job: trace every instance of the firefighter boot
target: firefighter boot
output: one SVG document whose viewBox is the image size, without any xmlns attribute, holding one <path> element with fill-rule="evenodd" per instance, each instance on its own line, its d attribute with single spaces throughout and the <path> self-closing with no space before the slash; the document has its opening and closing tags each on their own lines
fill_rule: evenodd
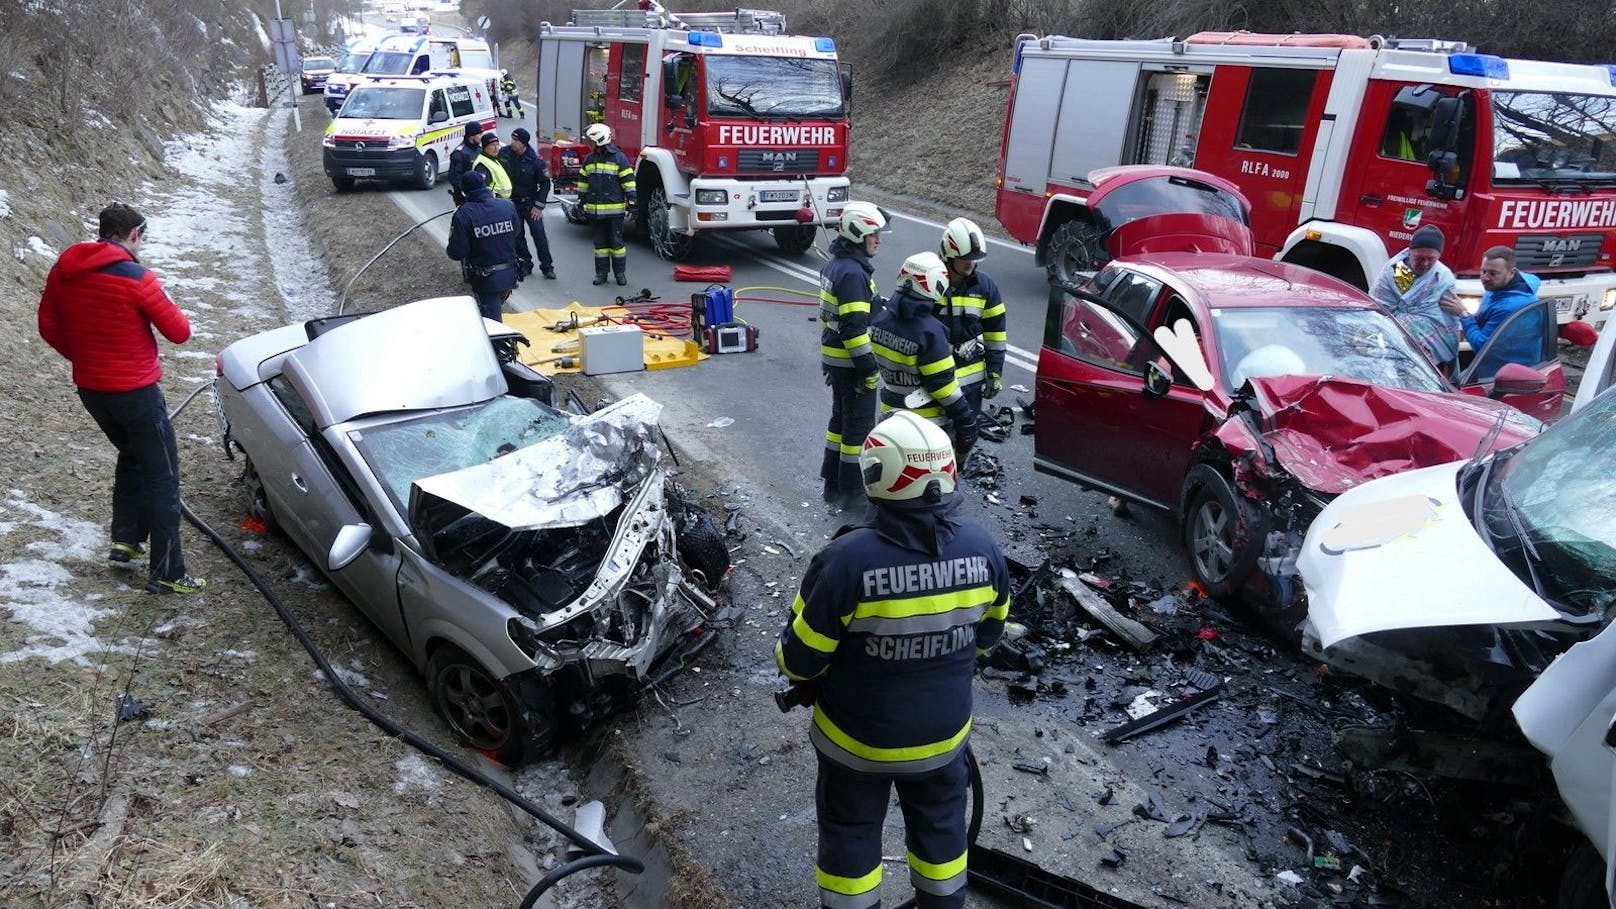
<svg viewBox="0 0 1616 909">
<path fill-rule="evenodd" d="M 595 276 L 592 283 L 597 286 L 606 284 L 608 280 L 608 260 L 604 257 L 595 257 Z"/>
<path fill-rule="evenodd" d="M 615 281 L 618 286 L 626 286 L 628 282 L 626 276 L 626 260 L 621 258 L 614 258 L 612 261 L 612 266 L 615 277 Z"/>
</svg>

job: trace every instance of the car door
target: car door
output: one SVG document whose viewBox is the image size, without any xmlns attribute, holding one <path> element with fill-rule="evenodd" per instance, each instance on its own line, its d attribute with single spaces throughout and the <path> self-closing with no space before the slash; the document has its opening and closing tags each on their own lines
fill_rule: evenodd
<svg viewBox="0 0 1616 909">
<path fill-rule="evenodd" d="M 1205 420 L 1201 392 L 1188 384 L 1167 386 L 1172 369 L 1159 346 L 1144 332 L 1142 314 L 1153 312 L 1164 285 L 1149 276 L 1114 266 L 1103 271 L 1092 285 L 1100 294 L 1077 293 L 1052 285 L 1036 382 L 1035 467 L 1039 470 L 1162 508 L 1174 509 L 1183 475 L 1162 469 L 1168 461 L 1186 460 Z"/>
<path fill-rule="evenodd" d="M 1466 393 L 1495 398 L 1550 423 L 1561 415 L 1566 387 L 1564 368 L 1559 356 L 1556 313 L 1550 300 L 1537 300 L 1507 318 L 1461 373 L 1460 386 Z M 1524 394 L 1501 394 L 1495 387 L 1495 375 L 1506 363 L 1518 363 L 1542 373 L 1548 380 L 1540 391 Z"/>
</svg>

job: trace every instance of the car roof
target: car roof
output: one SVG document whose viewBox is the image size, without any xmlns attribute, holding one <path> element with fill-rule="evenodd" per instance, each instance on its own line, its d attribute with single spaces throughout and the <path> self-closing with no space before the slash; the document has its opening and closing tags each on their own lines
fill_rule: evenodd
<svg viewBox="0 0 1616 909">
<path fill-rule="evenodd" d="M 1375 308 L 1376 304 L 1362 291 L 1338 279 L 1306 267 L 1270 259 L 1222 254 L 1172 252 L 1128 257 L 1114 261 L 1114 265 L 1138 271 L 1188 292 L 1191 303 L 1205 309 L 1274 307 Z"/>
</svg>

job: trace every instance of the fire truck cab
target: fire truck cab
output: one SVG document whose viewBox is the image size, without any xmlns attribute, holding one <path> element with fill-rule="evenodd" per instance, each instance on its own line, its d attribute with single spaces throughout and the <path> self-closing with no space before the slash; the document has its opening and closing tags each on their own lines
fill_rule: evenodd
<svg viewBox="0 0 1616 909">
<path fill-rule="evenodd" d="M 850 194 L 846 175 L 851 81 L 841 68 L 831 38 L 786 35 L 783 14 L 746 8 L 724 13 L 669 13 L 651 0 L 642 0 L 638 9 L 576 10 L 569 26 L 539 25 L 535 145 L 548 162 L 558 192 L 571 191 L 590 148 L 581 133 L 595 121 L 611 126 L 617 146 L 635 163 L 639 207 L 630 213 L 630 223 L 648 235 L 659 257 L 676 261 L 688 255 L 696 234 L 711 230 L 768 229 L 782 250 L 797 255 L 811 247 L 820 225 L 835 225 Z"/>
<path fill-rule="evenodd" d="M 1483 251 L 1498 245 L 1514 249 L 1519 268 L 1542 278 L 1541 297 L 1554 300 L 1560 320 L 1605 321 L 1616 304 L 1616 67 L 1518 60 L 1480 54 L 1461 42 L 1330 35 L 1200 33 L 1181 40 L 1106 40 L 1021 36 L 1017 42 L 996 199 L 996 216 L 1014 238 L 1035 248 L 1052 278 L 1067 281 L 1104 263 L 1086 201 L 1089 171 L 1118 163 L 1191 166 L 1235 181 L 1253 204 L 1251 219 L 1258 253 L 1318 269 L 1366 289 L 1419 225 L 1437 224 L 1447 237 L 1443 260 L 1459 275 L 1459 296 L 1473 312 L 1482 298 L 1478 275 Z"/>
</svg>

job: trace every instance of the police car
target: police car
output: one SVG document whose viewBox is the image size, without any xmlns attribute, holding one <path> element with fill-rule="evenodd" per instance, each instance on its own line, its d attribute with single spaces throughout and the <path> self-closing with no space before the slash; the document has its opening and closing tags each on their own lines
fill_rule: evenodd
<svg viewBox="0 0 1616 909">
<path fill-rule="evenodd" d="M 479 78 L 430 73 L 420 76 L 396 76 L 368 81 L 353 88 L 323 137 L 323 168 L 338 191 L 350 190 L 358 180 L 407 181 L 422 189 L 432 188 L 455 147 L 462 141 L 466 124 L 475 122 L 490 130 L 497 125 L 492 96 Z"/>
</svg>

